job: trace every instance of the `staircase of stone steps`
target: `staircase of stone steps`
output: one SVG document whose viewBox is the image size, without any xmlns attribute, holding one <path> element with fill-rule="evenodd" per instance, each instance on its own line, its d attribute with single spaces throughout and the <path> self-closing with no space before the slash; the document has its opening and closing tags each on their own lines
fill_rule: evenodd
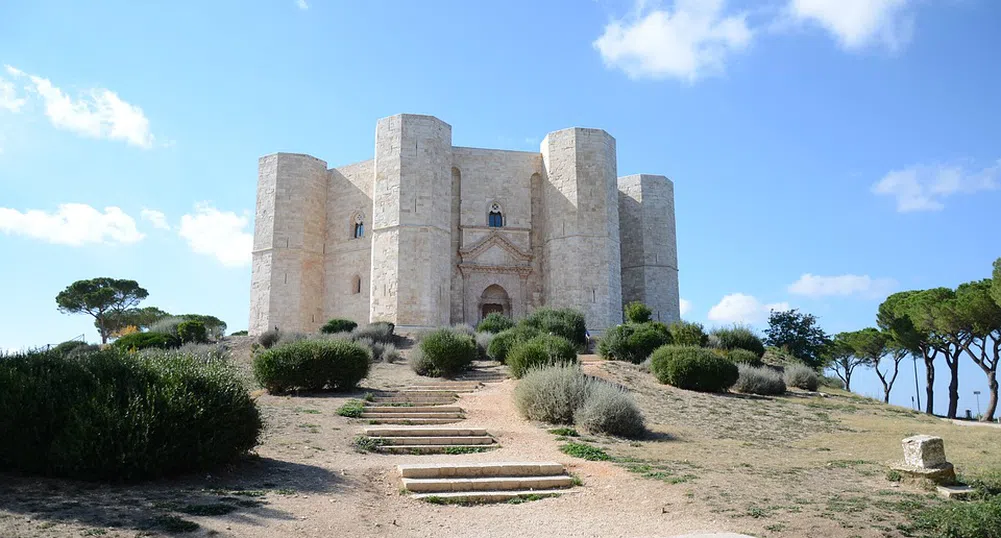
<svg viewBox="0 0 1001 538">
<path fill-rule="evenodd" d="M 531 496 L 544 496 L 564 493 L 575 484 L 575 479 L 567 473 L 562 464 L 546 462 L 501 462 L 497 463 L 406 465 L 399 465 L 398 470 L 405 490 L 414 494 L 414 498 L 452 502 L 500 502 Z"/>
<path fill-rule="evenodd" d="M 368 420 L 372 424 L 402 424 L 425 425 L 454 423 L 464 419 L 464 413 L 460 407 L 452 405 L 399 405 L 395 406 L 374 404 L 365 406 L 360 418 Z"/>
<path fill-rule="evenodd" d="M 498 447 L 494 438 L 481 428 L 431 427 L 383 427 L 378 428 L 365 428 L 364 437 L 370 439 L 377 452 L 401 454 L 439 454 L 475 452 Z"/>
</svg>

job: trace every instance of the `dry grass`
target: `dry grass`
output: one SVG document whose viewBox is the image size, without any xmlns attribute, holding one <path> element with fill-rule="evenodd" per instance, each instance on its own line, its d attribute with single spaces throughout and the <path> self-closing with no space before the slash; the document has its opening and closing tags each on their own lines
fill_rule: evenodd
<svg viewBox="0 0 1001 538">
<path fill-rule="evenodd" d="M 671 435 L 672 441 L 657 439 L 628 443 L 607 439 L 597 441 L 622 466 L 645 478 L 663 481 L 684 489 L 692 509 L 701 504 L 737 523 L 739 531 L 762 536 L 907 536 L 897 529 L 914 511 L 943 502 L 933 494 L 919 488 L 886 480 L 888 464 L 902 457 L 900 439 L 918 433 L 943 436 L 948 456 L 960 472 L 975 472 L 997 466 L 996 448 L 1001 442 L 1001 428 L 968 428 L 837 390 L 829 390 L 826 397 L 797 391 L 778 397 L 695 393 L 661 385 L 632 365 L 608 361 L 593 372 L 631 388 L 651 430 Z"/>
</svg>

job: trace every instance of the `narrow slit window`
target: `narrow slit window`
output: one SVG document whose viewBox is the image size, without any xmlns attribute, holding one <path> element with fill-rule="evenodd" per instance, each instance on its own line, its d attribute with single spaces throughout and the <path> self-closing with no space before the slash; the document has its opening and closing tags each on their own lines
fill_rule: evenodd
<svg viewBox="0 0 1001 538">
<path fill-rule="evenodd" d="M 364 237 L 364 221 L 363 216 L 359 214 L 355 216 L 353 227 L 352 238 L 357 239 Z"/>
<path fill-rule="evenodd" d="M 488 216 L 488 227 L 494 227 L 498 228 L 504 226 L 503 214 L 502 213 L 499 204 L 495 203 L 491 207 Z"/>
</svg>

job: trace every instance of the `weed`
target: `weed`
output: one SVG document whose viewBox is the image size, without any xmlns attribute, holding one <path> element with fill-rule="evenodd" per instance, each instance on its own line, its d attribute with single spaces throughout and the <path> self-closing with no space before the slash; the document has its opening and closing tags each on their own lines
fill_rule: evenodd
<svg viewBox="0 0 1001 538">
<path fill-rule="evenodd" d="M 445 448 L 445 454 L 452 455 L 468 454 L 484 452 L 488 449 L 483 447 L 467 446 L 449 446 Z"/>
<path fill-rule="evenodd" d="M 362 399 L 368 402 L 373 402 L 375 398 L 374 394 L 370 392 L 366 392 Z"/>
<path fill-rule="evenodd" d="M 900 472 L 893 470 L 889 470 L 886 474 L 886 479 L 891 482 L 900 482 L 903 478 Z"/>
<path fill-rule="evenodd" d="M 293 410 L 298 413 L 313 414 L 318 414 L 322 413 L 319 410 L 299 407 L 298 407 Z"/>
<path fill-rule="evenodd" d="M 358 400 L 350 400 L 337 409 L 338 415 L 350 418 L 360 418 L 364 410 L 364 404 Z"/>
<path fill-rule="evenodd" d="M 571 481 L 572 486 L 579 487 L 579 486 L 583 486 L 583 481 L 578 475 L 574 473 L 570 473 Z"/>
<path fill-rule="evenodd" d="M 569 437 L 579 437 L 579 433 L 575 429 L 567 427 L 562 427 L 548 430 L 548 433 L 553 434 L 558 436 Z"/>
<path fill-rule="evenodd" d="M 356 450 L 360 452 L 372 452 L 376 451 L 378 447 L 384 444 L 383 440 L 366 436 L 358 436 L 353 440 L 353 445 Z"/>
<path fill-rule="evenodd" d="M 560 451 L 571 456 L 593 461 L 606 461 L 612 459 L 604 450 L 587 444 L 572 441 L 565 444 L 560 447 Z"/>
</svg>

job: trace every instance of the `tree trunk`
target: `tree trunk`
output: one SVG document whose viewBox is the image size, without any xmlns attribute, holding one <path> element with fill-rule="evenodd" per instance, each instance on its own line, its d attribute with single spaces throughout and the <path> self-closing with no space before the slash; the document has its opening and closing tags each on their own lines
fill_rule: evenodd
<svg viewBox="0 0 1001 538">
<path fill-rule="evenodd" d="M 948 417 L 953 419 L 957 418 L 959 395 L 959 381 L 958 374 L 959 356 L 960 350 L 957 351 L 952 361 L 948 361 L 948 353 L 946 353 L 947 364 L 950 370 L 951 377 L 949 387 L 949 400 Z"/>
<path fill-rule="evenodd" d="M 107 344 L 108 333 L 106 328 L 104 316 L 103 315 L 97 319 L 99 319 L 101 339 L 102 339 L 102 344 Z"/>
<path fill-rule="evenodd" d="M 981 419 L 982 421 L 991 422 L 993 421 L 998 402 L 998 398 L 999 384 L 997 378 L 996 371 L 992 371 L 989 377 L 988 383 L 989 393 L 989 398 L 985 412 Z"/>
<path fill-rule="evenodd" d="M 934 358 L 934 354 L 930 356 L 926 350 L 923 354 L 924 361 L 926 365 L 926 413 L 930 415 L 934 414 L 933 408 L 934 406 L 934 383 L 935 379 Z"/>
</svg>

